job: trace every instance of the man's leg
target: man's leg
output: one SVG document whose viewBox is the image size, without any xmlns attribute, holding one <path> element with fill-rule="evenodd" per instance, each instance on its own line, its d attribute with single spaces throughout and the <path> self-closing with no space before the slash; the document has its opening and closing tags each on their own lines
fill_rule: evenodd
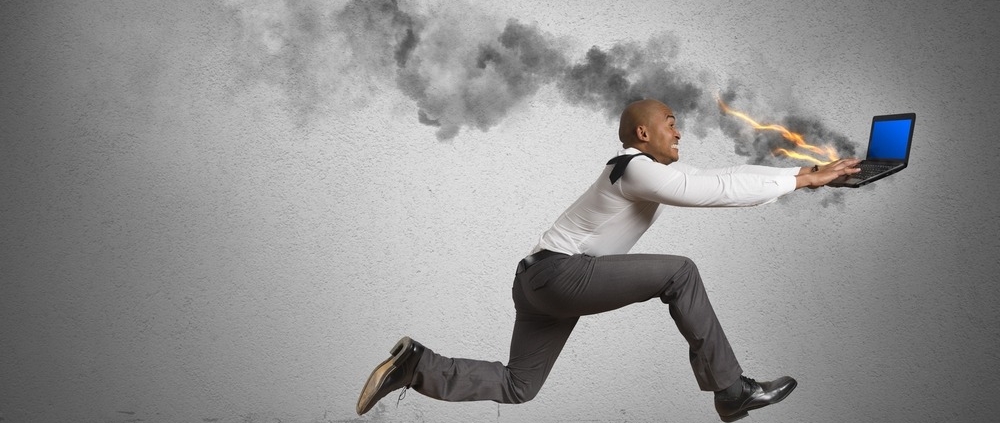
<svg viewBox="0 0 1000 423">
<path fill-rule="evenodd" d="M 691 364 L 700 388 L 706 391 L 722 390 L 738 381 L 742 371 L 709 300 L 696 266 L 688 259 L 680 256 L 635 254 L 597 257 L 575 255 L 560 263 L 558 275 L 544 285 L 527 291 L 529 299 L 541 309 L 552 315 L 588 315 L 616 309 L 631 304 L 659 298 L 668 305 L 670 314 L 680 331 L 689 343 Z"/>
<path fill-rule="evenodd" d="M 420 362 L 406 365 L 406 376 L 414 368 L 411 386 L 419 392 L 432 397 L 451 401 L 486 400 L 508 403 L 518 403 L 532 399 L 541 387 L 580 315 L 599 313 L 657 297 L 670 306 L 671 315 L 680 331 L 689 342 L 692 367 L 701 390 L 716 391 L 716 408 L 723 421 L 729 422 L 745 417 L 748 411 L 781 401 L 796 387 L 795 380 L 787 377 L 760 383 L 744 377 L 709 301 L 696 266 L 688 258 L 662 255 L 622 255 L 598 257 L 576 255 L 551 258 L 539 262 L 515 279 L 513 293 L 517 316 L 512 337 L 510 360 L 507 366 L 494 362 L 445 358 L 421 347 Z M 739 388 L 735 397 L 726 396 L 730 387 Z M 376 401 L 384 394 L 380 389 Z M 359 401 L 359 411 L 364 409 Z"/>
<path fill-rule="evenodd" d="M 531 400 L 538 392 L 549 373 L 578 319 L 574 317 L 555 318 L 541 313 L 526 301 L 519 278 L 515 278 L 512 294 L 517 312 L 511 338 L 509 362 L 506 366 L 498 362 L 444 357 L 426 348 L 417 365 L 411 388 L 428 397 L 449 401 L 491 400 L 501 403 L 521 403 Z"/>
<path fill-rule="evenodd" d="M 759 382 L 744 376 L 711 305 L 696 266 L 687 257 L 656 255 L 621 255 L 597 257 L 575 255 L 560 261 L 552 278 L 535 284 L 532 290 L 526 290 L 529 300 L 539 309 L 553 316 L 595 314 L 658 297 L 670 307 L 669 311 L 678 328 L 689 343 L 691 364 L 700 388 L 706 391 L 715 391 L 715 405 L 721 419 L 728 423 L 747 416 L 748 411 L 780 402 L 798 385 L 795 380 L 786 376 L 771 382 Z"/>
</svg>

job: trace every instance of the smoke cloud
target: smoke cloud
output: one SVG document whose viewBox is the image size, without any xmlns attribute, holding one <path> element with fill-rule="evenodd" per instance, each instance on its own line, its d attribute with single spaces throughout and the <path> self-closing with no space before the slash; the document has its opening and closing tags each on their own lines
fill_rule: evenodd
<svg viewBox="0 0 1000 423">
<path fill-rule="evenodd" d="M 394 0 L 353 0 L 341 6 L 320 2 L 229 1 L 242 26 L 248 62 L 258 74 L 283 87 L 301 113 L 308 113 L 331 101 L 365 101 L 360 86 L 376 92 L 375 83 L 387 81 L 411 99 L 417 107 L 416 121 L 435 129 L 438 140 L 453 140 L 463 129 L 476 128 L 485 131 L 493 127 L 547 85 L 555 87 L 567 103 L 588 108 L 614 120 L 626 104 L 642 98 L 655 98 L 671 106 L 691 133 L 702 137 L 713 124 L 734 141 L 734 151 L 752 164 L 791 165 L 787 159 L 774 157 L 773 149 L 790 146 L 778 133 L 756 131 L 718 109 L 717 96 L 731 106 L 803 134 L 810 143 L 834 146 L 843 157 L 854 156 L 855 148 L 846 137 L 826 128 L 819 119 L 802 113 L 777 112 L 755 102 L 757 97 L 734 81 L 721 91 L 709 75 L 678 67 L 679 41 L 668 33 L 643 42 L 622 42 L 605 49 L 593 46 L 581 57 L 570 57 L 571 45 L 530 24 L 513 19 L 504 22 L 477 12 L 473 6 L 462 3 L 418 7 Z"/>
<path fill-rule="evenodd" d="M 820 119 L 800 114 L 781 114 L 754 102 L 755 97 L 752 93 L 748 93 L 738 84 L 734 83 L 724 92 L 719 94 L 719 99 L 734 108 L 759 117 L 762 124 L 778 124 L 800 135 L 811 144 L 821 146 L 832 146 L 840 157 L 854 157 L 856 153 L 855 145 L 845 136 L 827 128 Z M 787 165 L 789 160 L 776 156 L 772 152 L 778 148 L 791 148 L 792 144 L 783 138 L 780 133 L 773 131 L 756 131 L 740 119 L 721 113 L 718 118 L 718 125 L 723 134 L 736 141 L 734 150 L 736 154 L 748 157 L 748 163 L 770 165 Z"/>
</svg>

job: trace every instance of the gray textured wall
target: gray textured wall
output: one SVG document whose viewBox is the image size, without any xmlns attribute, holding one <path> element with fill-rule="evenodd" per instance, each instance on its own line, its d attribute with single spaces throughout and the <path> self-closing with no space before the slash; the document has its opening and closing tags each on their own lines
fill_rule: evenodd
<svg viewBox="0 0 1000 423">
<path fill-rule="evenodd" d="M 505 361 L 513 313 L 509 287 L 515 264 L 547 226 L 587 186 L 618 147 L 608 110 L 573 102 L 555 79 L 541 79 L 517 97 L 486 96 L 497 115 L 461 115 L 450 95 L 422 99 L 400 89 L 398 63 L 385 56 L 401 39 L 372 36 L 335 19 L 345 3 L 90 1 L 4 1 L 0 11 L 0 422 L 319 422 L 334 421 L 437 422 L 716 421 L 710 395 L 698 392 L 686 360 L 686 347 L 661 304 L 651 302 L 582 320 L 537 400 L 520 406 L 439 403 L 412 392 L 396 407 L 392 396 L 363 418 L 355 419 L 354 402 L 367 374 L 401 335 L 411 335 L 442 354 Z M 742 104 L 766 117 L 806 116 L 858 145 L 864 144 L 871 115 L 914 111 L 918 116 L 911 168 L 864 189 L 799 191 L 772 205 L 750 209 L 670 209 L 633 251 L 684 254 L 698 263 L 724 325 L 748 374 L 762 379 L 793 374 L 801 386 L 786 402 L 754 414 L 754 421 L 811 422 L 987 421 L 995 419 L 998 388 L 1000 225 L 996 180 L 1000 2 L 640 2 L 506 1 L 472 5 L 403 3 L 401 8 L 422 19 L 424 40 L 490 42 L 510 17 L 543 34 L 573 64 L 592 46 L 640 45 L 670 30 L 666 51 L 646 52 L 711 92 L 737 86 Z M 682 159 L 701 166 L 748 162 L 736 140 L 719 129 L 720 117 L 694 108 L 684 130 Z M 425 42 L 409 59 L 423 71 L 448 73 L 449 55 L 436 62 Z M 441 128 L 420 124 L 417 109 L 433 112 Z"/>
</svg>

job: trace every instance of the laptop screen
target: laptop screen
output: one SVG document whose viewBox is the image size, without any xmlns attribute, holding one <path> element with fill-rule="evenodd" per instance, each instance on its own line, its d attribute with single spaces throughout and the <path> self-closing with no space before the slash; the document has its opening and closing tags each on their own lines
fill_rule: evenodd
<svg viewBox="0 0 1000 423">
<path fill-rule="evenodd" d="M 867 159 L 882 160 L 896 160 L 901 161 L 905 160 L 908 152 L 908 146 L 912 130 L 913 118 L 901 117 L 896 119 L 882 120 L 877 119 L 873 121 L 871 136 L 867 155 Z"/>
</svg>

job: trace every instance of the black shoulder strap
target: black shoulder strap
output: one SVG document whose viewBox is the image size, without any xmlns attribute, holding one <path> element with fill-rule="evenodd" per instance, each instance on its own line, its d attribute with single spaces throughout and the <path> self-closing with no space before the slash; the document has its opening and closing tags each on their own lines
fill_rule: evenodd
<svg viewBox="0 0 1000 423">
<path fill-rule="evenodd" d="M 607 165 L 615 165 L 610 174 L 609 177 L 612 184 L 616 183 L 623 175 L 629 162 L 634 158 L 641 155 L 650 158 L 655 162 L 656 161 L 654 157 L 645 153 L 638 153 L 640 154 L 626 155 L 622 155 L 615 157 L 608 161 Z"/>
</svg>

